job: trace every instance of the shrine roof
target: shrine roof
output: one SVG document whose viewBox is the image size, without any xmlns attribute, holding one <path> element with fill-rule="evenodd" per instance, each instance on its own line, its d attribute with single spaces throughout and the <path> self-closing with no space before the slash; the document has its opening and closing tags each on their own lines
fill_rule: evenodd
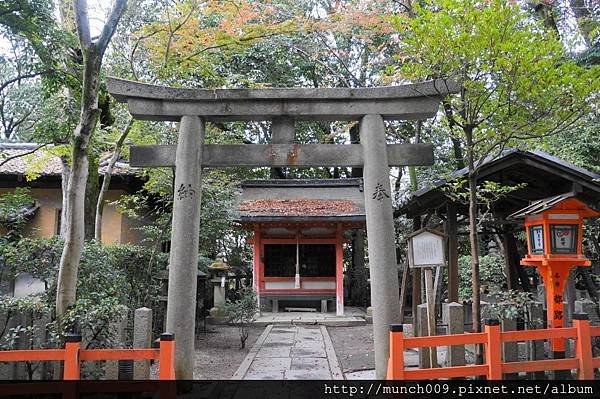
<svg viewBox="0 0 600 399">
<path fill-rule="evenodd" d="M 527 151 L 519 149 L 507 149 L 498 156 L 487 158 L 481 161 L 477 174 L 479 182 L 490 181 L 513 186 L 521 184 L 522 187 L 512 192 L 492 204 L 492 212 L 501 217 L 505 217 L 528 206 L 534 201 L 561 195 L 567 191 L 574 191 L 580 199 L 590 204 L 595 208 L 600 204 L 600 175 L 594 172 L 580 167 L 541 151 Z M 426 187 L 412 193 L 395 213 L 395 217 L 404 214 L 411 217 L 437 211 L 445 213 L 445 205 L 449 202 L 445 190 L 451 182 L 468 175 L 468 168 L 463 168 L 456 171 Z M 462 204 L 457 204 L 458 212 L 467 215 L 468 207 Z"/>
<path fill-rule="evenodd" d="M 237 203 L 238 221 L 243 223 L 254 222 L 287 221 L 342 221 L 365 222 L 364 199 L 361 179 L 304 179 L 300 180 L 282 179 L 264 180 L 246 181 L 242 183 L 242 191 Z"/>
<path fill-rule="evenodd" d="M 577 194 L 573 192 L 569 192 L 535 201 L 526 207 L 508 216 L 509 219 L 514 219 L 523 218 L 528 215 L 536 215 L 552 209 L 563 203 L 567 204 L 567 199 L 571 201 L 568 202 L 572 207 L 567 208 L 569 209 L 581 211 L 584 217 L 597 216 L 598 212 L 588 206 L 577 198 Z"/>
</svg>

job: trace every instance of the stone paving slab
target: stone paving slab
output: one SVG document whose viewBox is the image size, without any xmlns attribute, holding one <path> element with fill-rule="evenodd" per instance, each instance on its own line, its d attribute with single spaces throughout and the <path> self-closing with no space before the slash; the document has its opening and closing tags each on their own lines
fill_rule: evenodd
<svg viewBox="0 0 600 399">
<path fill-rule="evenodd" d="M 276 371 L 281 370 L 288 370 L 292 368 L 292 359 L 289 357 L 284 357 L 280 358 L 256 358 L 252 363 L 247 372 L 258 372 L 262 370 Z"/>
<path fill-rule="evenodd" d="M 375 370 L 373 369 L 366 369 L 364 370 L 357 370 L 344 373 L 344 379 L 349 380 L 372 380 L 376 379 Z M 405 367 L 408 369 L 417 369 L 419 362 L 419 357 L 418 350 L 414 349 L 408 349 L 404 351 L 404 355 Z M 438 363 L 443 364 L 447 353 L 446 347 L 438 347 Z"/>
<path fill-rule="evenodd" d="M 373 380 L 377 379 L 376 376 L 376 372 L 373 368 L 369 370 L 364 370 L 356 371 L 345 373 L 345 379 L 350 380 Z"/>
<path fill-rule="evenodd" d="M 295 326 L 291 327 L 269 326 L 269 331 L 258 340 L 236 372 L 233 379 L 258 380 L 290 380 L 301 379 L 322 380 L 341 379 L 342 375 L 340 367 L 328 333 L 325 327 L 317 326 Z"/>
<path fill-rule="evenodd" d="M 329 366 L 328 362 L 326 358 L 293 358 L 291 364 L 291 370 L 320 370 L 329 371 Z"/>
<path fill-rule="evenodd" d="M 284 379 L 287 380 L 332 380 L 331 375 L 327 370 L 327 373 L 317 370 L 289 370 L 285 372 Z"/>
<path fill-rule="evenodd" d="M 273 325 L 277 327 L 284 327 L 298 325 L 324 325 L 333 327 L 338 326 L 349 326 L 362 325 L 366 324 L 364 311 L 358 308 L 346 307 L 344 310 L 345 316 L 338 316 L 334 313 L 324 313 L 288 312 L 282 313 L 262 312 L 253 323 L 259 326 Z"/>
<path fill-rule="evenodd" d="M 290 353 L 292 348 L 288 346 L 284 347 L 265 347 L 263 346 L 256 355 L 257 358 L 271 358 L 290 357 Z"/>
<path fill-rule="evenodd" d="M 291 356 L 295 358 L 299 357 L 300 358 L 326 358 L 326 353 L 324 348 L 302 348 L 294 347 L 292 351 Z"/>
<path fill-rule="evenodd" d="M 244 377 L 245 380 L 284 380 L 284 371 L 272 370 L 249 370 Z"/>
</svg>

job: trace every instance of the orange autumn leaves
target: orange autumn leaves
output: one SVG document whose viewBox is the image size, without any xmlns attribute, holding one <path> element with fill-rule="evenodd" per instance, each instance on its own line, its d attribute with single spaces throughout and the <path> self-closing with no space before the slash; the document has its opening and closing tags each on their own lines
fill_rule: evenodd
<svg viewBox="0 0 600 399">
<path fill-rule="evenodd" d="M 370 36 L 392 33 L 394 31 L 385 17 L 391 10 L 386 1 L 373 0 L 322 2 L 296 2 L 288 0 L 282 2 L 266 1 L 228 0 L 177 0 L 162 9 L 158 18 L 135 33 L 140 45 L 144 47 L 154 65 L 161 65 L 164 75 L 188 69 L 210 69 L 212 56 L 216 54 L 223 56 L 231 52 L 240 51 L 260 41 L 280 35 L 294 36 L 310 34 L 350 34 L 368 42 Z"/>
</svg>

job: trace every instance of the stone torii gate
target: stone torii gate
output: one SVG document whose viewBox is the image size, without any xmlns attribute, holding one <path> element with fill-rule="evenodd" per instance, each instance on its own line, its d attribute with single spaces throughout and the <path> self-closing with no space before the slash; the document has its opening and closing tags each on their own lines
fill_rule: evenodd
<svg viewBox="0 0 600 399">
<path fill-rule="evenodd" d="M 201 199 L 201 171 L 203 167 L 335 167 L 363 167 L 367 232 L 368 240 L 376 368 L 377 378 L 384 378 L 389 354 L 388 325 L 399 322 L 399 295 L 389 170 L 390 166 L 429 165 L 433 164 L 433 150 L 431 144 L 386 144 L 384 120 L 426 119 L 435 115 L 443 96 L 458 90 L 453 82 L 442 80 L 392 87 L 345 89 L 347 88 L 191 89 L 163 87 L 112 78 L 107 80 L 108 91 L 119 101 L 126 103 L 132 116 L 144 120 L 180 122 L 177 146 L 132 146 L 130 161 L 136 167 L 175 167 L 175 179 L 167 311 L 167 331 L 174 333 L 177 341 L 175 367 L 177 379 L 192 379 L 194 362 L 194 324 L 200 205 Z M 272 143 L 268 145 L 243 144 L 239 145 L 204 144 L 205 122 L 272 120 Z M 360 120 L 360 144 L 343 145 L 294 143 L 294 123 L 298 120 L 338 121 Z"/>
</svg>

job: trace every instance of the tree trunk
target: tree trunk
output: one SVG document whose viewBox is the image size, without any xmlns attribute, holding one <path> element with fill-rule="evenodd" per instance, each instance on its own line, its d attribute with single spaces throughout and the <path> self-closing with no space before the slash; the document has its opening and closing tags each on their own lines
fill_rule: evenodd
<svg viewBox="0 0 600 399">
<path fill-rule="evenodd" d="M 534 11 L 536 15 L 544 24 L 548 28 L 555 32 L 559 38 L 561 37 L 556 20 L 555 13 L 559 7 L 551 2 L 537 2 L 534 7 Z"/>
<path fill-rule="evenodd" d="M 596 305 L 596 312 L 599 318 L 600 316 L 600 310 L 599 306 L 600 306 L 598 294 L 596 287 L 593 280 L 590 275 L 590 271 L 585 267 L 577 267 L 577 272 L 582 276 L 584 284 L 585 284 L 586 290 Z"/>
<path fill-rule="evenodd" d="M 591 7 L 588 7 L 585 0 L 570 0 L 569 3 L 574 15 L 581 34 L 588 48 L 592 45 L 592 36 L 593 28 L 594 24 L 590 21 L 592 18 L 591 11 Z M 590 0 L 589 5 L 591 6 L 592 2 Z M 598 16 L 596 13 L 596 17 Z"/>
<path fill-rule="evenodd" d="M 85 240 L 90 240 L 94 238 L 94 226 L 96 205 L 99 192 L 99 176 L 98 169 L 99 159 L 92 154 L 89 146 L 86 151 L 88 160 L 88 175 L 86 180 L 85 193 L 84 229 L 84 236 Z"/>
<path fill-rule="evenodd" d="M 83 0 L 74 0 L 73 7 L 78 35 L 83 58 L 83 78 L 81 96 L 80 118 L 73 136 L 71 159 L 72 164 L 67 187 L 65 221 L 65 240 L 61 258 L 57 282 L 56 313 L 59 319 L 75 301 L 78 268 L 83 249 L 85 229 L 85 203 L 86 183 L 88 175 L 88 145 L 99 118 L 100 112 L 98 108 L 98 91 L 100 75 L 100 70 L 104 53 L 114 33 L 119 20 L 125 9 L 128 0 L 116 0 L 113 5 L 101 34 L 96 40 L 92 41 L 89 25 L 87 1 Z"/>
<path fill-rule="evenodd" d="M 422 303 L 422 289 L 421 291 L 422 282 L 421 275 L 422 277 L 421 268 L 415 268 L 411 270 L 412 276 L 412 313 L 413 331 L 417 337 L 417 331 L 418 331 L 416 323 L 417 306 Z M 408 167 L 410 185 L 413 192 L 418 190 L 418 183 L 415 166 Z M 421 222 L 421 216 L 416 216 L 413 220 L 413 231 L 417 231 L 422 227 Z M 420 142 L 421 121 L 417 121 L 416 126 L 415 144 Z"/>
<path fill-rule="evenodd" d="M 350 279 L 351 299 L 352 303 L 356 306 L 362 306 L 367 304 L 367 275 L 365 266 L 364 233 L 363 229 L 358 229 L 353 236 L 352 247 L 352 278 Z M 359 126 L 358 122 L 349 129 L 350 140 L 351 144 L 360 144 Z M 351 178 L 363 178 L 363 168 L 353 167 L 351 170 Z"/>
<path fill-rule="evenodd" d="M 480 286 L 479 257 L 477 222 L 478 207 L 477 204 L 477 180 L 475 168 L 473 137 L 473 132 L 471 127 L 465 127 L 465 132 L 467 147 L 468 166 L 469 170 L 468 178 L 469 194 L 469 232 L 471 256 L 472 286 L 472 308 L 473 332 L 481 332 Z M 476 364 L 482 364 L 482 356 L 481 345 L 476 345 Z"/>
<path fill-rule="evenodd" d="M 99 192 L 96 207 L 94 227 L 94 240 L 101 241 L 102 218 L 103 212 L 104 202 L 110 183 L 114 166 L 119 159 L 122 147 L 123 144 L 130 131 L 133 124 L 133 119 L 132 117 L 116 142 L 111 158 L 104 174 L 102 186 Z"/>
<path fill-rule="evenodd" d="M 65 157 L 61 157 L 62 168 L 61 173 L 61 184 L 62 202 L 62 206 L 60 218 L 60 237 L 65 240 L 66 234 L 66 229 L 67 223 L 66 219 L 67 211 L 67 194 L 68 182 L 70 174 L 71 169 L 67 159 Z"/>
<path fill-rule="evenodd" d="M 453 148 L 453 152 L 456 164 L 457 169 L 463 169 L 465 166 L 464 158 L 460 140 L 456 137 L 451 137 Z M 442 103 L 445 115 L 449 125 L 450 132 L 452 133 L 457 126 L 456 121 L 454 117 L 454 112 L 450 103 L 446 99 Z"/>
<path fill-rule="evenodd" d="M 451 138 L 451 139 L 453 146 L 453 151 L 455 159 L 457 169 L 463 169 L 465 166 L 460 140 L 456 138 Z"/>
<path fill-rule="evenodd" d="M 351 144 L 360 144 L 359 125 L 360 124 L 355 124 L 349 129 L 350 139 Z M 359 167 L 355 167 L 351 168 L 351 176 L 354 178 L 362 178 L 363 176 L 363 168 Z"/>
<path fill-rule="evenodd" d="M 56 311 L 58 316 L 62 316 L 71 304 L 75 303 L 77 277 L 78 269 L 83 248 L 85 230 L 84 225 L 85 201 L 85 190 L 88 171 L 88 162 L 86 148 L 88 143 L 89 135 L 95 126 L 99 114 L 99 110 L 90 109 L 82 112 L 81 119 L 75 131 L 76 140 L 73 146 L 72 155 L 72 166 L 67 189 L 67 203 L 65 241 L 61 258 L 57 284 Z"/>
</svg>

